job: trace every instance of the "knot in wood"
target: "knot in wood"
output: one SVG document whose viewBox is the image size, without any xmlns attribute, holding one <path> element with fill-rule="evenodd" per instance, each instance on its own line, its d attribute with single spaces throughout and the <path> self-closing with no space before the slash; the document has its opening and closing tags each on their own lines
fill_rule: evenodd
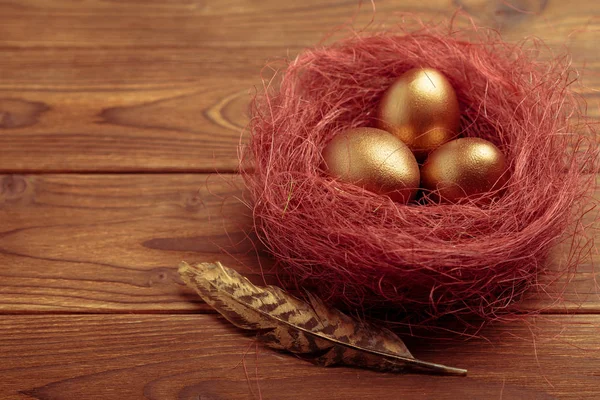
<svg viewBox="0 0 600 400">
<path fill-rule="evenodd" d="M 17 175 L 7 175 L 0 178 L 0 197 L 3 198 L 13 199 L 21 197 L 27 188 L 27 182 L 24 177 Z"/>
</svg>

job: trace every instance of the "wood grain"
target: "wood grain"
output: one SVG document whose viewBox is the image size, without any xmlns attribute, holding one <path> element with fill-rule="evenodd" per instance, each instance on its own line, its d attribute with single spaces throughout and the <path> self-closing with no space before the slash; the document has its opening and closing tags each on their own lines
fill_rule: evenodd
<svg viewBox="0 0 600 400">
<path fill-rule="evenodd" d="M 183 290 L 175 268 L 181 260 L 196 261 L 222 259 L 231 263 L 257 265 L 252 242 L 244 236 L 251 225 L 248 209 L 236 199 L 242 194 L 239 178 L 232 176 L 180 175 L 54 175 L 21 176 L 10 175 L 0 177 L 0 274 L 3 280 L 0 286 L 1 312 L 81 312 L 190 310 L 198 307 L 199 299 L 188 290 Z"/>
<path fill-rule="evenodd" d="M 311 0 L 298 5 L 274 0 L 255 2 L 232 0 L 217 2 L 194 0 L 176 0 L 167 2 L 44 0 L 12 1 L 0 2 L 0 172 L 123 171 L 234 172 L 237 168 L 237 145 L 247 120 L 246 108 L 255 86 L 260 86 L 260 71 L 267 59 L 293 57 L 305 47 L 314 45 L 335 27 L 355 19 L 355 27 L 365 26 L 373 15 L 368 1 L 359 12 L 356 0 L 326 2 Z M 599 37 L 598 5 L 593 1 L 564 2 L 539 0 L 491 1 L 467 0 L 415 2 L 383 0 L 376 3 L 376 22 L 371 29 L 387 28 L 401 20 L 400 14 L 417 13 L 427 20 L 437 21 L 450 17 L 460 8 L 470 14 L 476 22 L 496 28 L 512 42 L 533 35 L 540 36 L 558 53 L 568 44 L 576 67 L 586 67 L 579 90 L 590 104 L 589 115 L 599 117 L 600 56 L 595 47 Z M 457 27 L 470 23 L 467 18 L 457 18 Z"/>
<path fill-rule="evenodd" d="M 326 33 L 354 19 L 355 27 L 365 27 L 374 15 L 369 0 L 359 9 L 357 0 L 256 1 L 244 0 L 0 0 L 0 362 L 0 399 L 161 399 L 450 399 L 600 399 L 600 336 L 599 254 L 580 266 L 557 303 L 536 292 L 522 304 L 527 309 L 544 308 L 544 315 L 508 324 L 487 326 L 479 339 L 465 341 L 406 338 L 408 346 L 418 358 L 470 369 L 468 378 L 383 374 L 347 368 L 321 369 L 296 358 L 256 346 L 254 337 L 238 331 L 212 313 L 176 276 L 178 261 L 222 261 L 246 274 L 255 282 L 274 281 L 271 262 L 251 233 L 252 218 L 244 202 L 243 186 L 237 172 L 237 148 L 248 120 L 247 107 L 266 60 L 292 57 L 323 39 Z M 429 0 L 376 0 L 376 21 L 367 29 L 383 29 L 415 14 L 430 22 L 442 21 L 461 9 L 477 23 L 497 29 L 509 42 L 533 35 L 543 39 L 554 52 L 570 51 L 574 66 L 583 71 L 577 91 L 587 100 L 589 116 L 600 119 L 600 18 L 600 6 L 595 0 Z M 558 269 L 569 245 L 557 245 L 549 263 Z M 456 28 L 470 25 L 469 17 L 457 16 Z M 587 232 L 599 239 L 596 225 Z M 549 290 L 559 292 L 564 280 Z M 328 40 L 345 35 L 344 29 Z"/>
<path fill-rule="evenodd" d="M 478 339 L 465 342 L 422 342 L 412 339 L 408 344 L 415 356 L 421 359 L 469 368 L 469 375 L 465 378 L 386 374 L 346 368 L 327 369 L 315 366 L 291 356 L 256 346 L 253 338 L 233 328 L 224 320 L 211 315 L 107 315 L 103 316 L 8 316 L 0 320 L 0 372 L 3 378 L 0 393 L 1 399 L 191 399 L 259 399 L 259 389 L 263 399 L 379 399 L 400 398 L 423 399 L 597 399 L 600 395 L 600 346 L 597 338 L 600 333 L 600 316 L 555 316 L 490 328 L 485 333 L 487 341 Z"/>
<path fill-rule="evenodd" d="M 270 273 L 272 262 L 262 252 L 256 239 L 250 235 L 252 223 L 249 209 L 243 203 L 244 196 L 242 179 L 237 175 L 141 174 L 90 175 L 65 174 L 61 175 L 0 175 L 0 313 L 79 312 L 185 312 L 206 308 L 191 291 L 183 287 L 176 273 L 177 264 L 182 260 L 193 262 L 220 260 L 249 274 L 256 283 L 261 283 L 260 266 L 266 272 L 269 280 L 274 281 Z M 563 294 L 563 301 L 555 303 L 551 300 L 557 296 L 533 295 L 525 304 L 528 309 L 546 308 L 545 312 L 600 312 L 600 299 L 596 279 L 600 260 L 597 255 L 593 260 L 582 264 Z M 568 248 L 566 243 L 556 248 L 551 261 L 559 269 Z M 564 281 L 552 287 L 555 292 L 564 288 Z M 588 224 L 593 220 L 590 214 L 583 223 Z"/>
</svg>

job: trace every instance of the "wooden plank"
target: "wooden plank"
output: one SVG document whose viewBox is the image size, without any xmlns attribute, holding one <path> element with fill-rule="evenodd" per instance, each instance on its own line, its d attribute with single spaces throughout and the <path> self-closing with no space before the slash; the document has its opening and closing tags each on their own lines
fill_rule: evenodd
<svg viewBox="0 0 600 400">
<path fill-rule="evenodd" d="M 95 47 L 102 46 L 119 47 L 123 46 L 174 47 L 208 44 L 218 47 L 230 45 L 234 47 L 263 46 L 309 46 L 320 40 L 335 27 L 354 21 L 357 27 L 364 26 L 373 19 L 373 7 L 366 1 L 359 11 L 358 1 L 321 2 L 317 0 L 309 0 L 300 4 L 279 2 L 275 0 L 256 2 L 244 0 L 228 0 L 217 3 L 180 0 L 165 2 L 145 2 L 131 1 L 109 2 L 98 0 L 82 2 L 74 0 L 58 0 L 49 4 L 43 0 L 14 0 L 2 2 L 3 21 L 2 42 L 10 46 L 22 46 Z M 392 0 L 376 1 L 376 29 L 383 25 L 389 26 L 398 22 L 398 16 L 419 15 L 426 21 L 450 17 L 459 9 L 489 26 L 518 37 L 535 34 L 539 31 L 561 43 L 568 35 L 589 33 L 597 22 L 594 17 L 598 10 L 598 4 L 592 0 L 578 0 L 569 4 L 536 0 L 522 0 L 510 2 L 495 0 L 484 2 L 477 0 L 432 0 L 427 2 Z M 465 26 L 470 23 L 465 17 L 456 22 Z"/>
<path fill-rule="evenodd" d="M 249 274 L 257 283 L 261 281 L 259 261 L 269 277 L 272 263 L 260 250 L 258 242 L 247 237 L 252 225 L 250 210 L 240 201 L 244 196 L 241 177 L 233 175 L 155 174 L 80 175 L 67 174 L 63 175 L 0 175 L 0 313 L 79 312 L 184 312 L 207 309 L 194 293 L 183 287 L 176 273 L 176 266 L 182 260 L 193 262 L 220 260 Z M 545 312 L 600 312 L 600 298 L 597 287 L 600 259 L 597 254 L 593 261 L 582 264 L 563 294 L 563 301 L 554 304 L 547 296 L 533 296 L 526 304 L 528 309 L 545 308 Z M 556 248 L 551 262 L 558 265 L 569 247 Z M 553 290 L 562 289 L 564 285 L 559 282 Z M 583 223 L 593 222 L 591 215 Z"/>
<path fill-rule="evenodd" d="M 2 226 L 0 235 L 1 307 L 4 312 L 39 312 L 43 311 L 80 312 L 154 310 L 190 310 L 198 307 L 199 299 L 189 291 L 182 289 L 175 267 L 182 260 L 196 261 L 222 259 L 232 263 L 247 263 L 255 267 L 257 263 L 252 244 L 244 236 L 251 224 L 250 211 L 236 199 L 241 194 L 239 178 L 234 176 L 178 175 L 71 175 L 5 176 L 1 178 L 0 219 Z"/>
<path fill-rule="evenodd" d="M 0 397 L 4 399 L 185 399 L 379 399 L 383 398 L 440 399 L 476 399 L 491 398 L 514 399 L 597 399 L 600 395 L 600 346 L 598 340 L 600 316 L 555 316 L 492 327 L 483 333 L 488 339 L 447 342 L 430 339 L 409 340 L 408 344 L 417 358 L 468 368 L 469 374 L 467 378 L 388 374 L 347 368 L 321 368 L 291 356 L 256 346 L 254 337 L 239 331 L 220 318 L 210 315 L 159 315 L 45 316 L 8 316 L 0 319 L 0 368 L 3 383 L 0 387 Z"/>
<path fill-rule="evenodd" d="M 185 171 L 189 172 L 236 171 L 240 133 L 247 122 L 246 109 L 253 87 L 260 84 L 260 70 L 267 59 L 296 55 L 304 47 L 313 45 L 334 27 L 350 20 L 357 10 L 355 1 L 330 3 L 312 0 L 300 6 L 275 1 L 253 2 L 235 0 L 213 3 L 182 0 L 166 2 L 44 1 L 4 1 L 0 6 L 0 146 L 0 172 L 47 171 Z M 578 89 L 590 103 L 590 114 L 597 117 L 600 81 L 600 55 L 595 49 L 600 21 L 594 17 L 600 9 L 597 2 L 590 0 L 577 3 L 520 1 L 517 5 L 530 13 L 518 13 L 501 0 L 486 2 L 467 0 L 421 2 L 396 0 L 377 2 L 377 22 L 372 29 L 386 28 L 399 20 L 398 13 L 416 13 L 434 21 L 451 16 L 459 6 L 471 13 L 476 20 L 499 29 L 510 40 L 518 40 L 527 35 L 535 35 L 547 40 L 551 47 L 560 50 L 562 44 L 570 44 L 575 66 L 586 66 L 583 86 Z M 356 27 L 364 26 L 372 16 L 372 9 L 366 3 L 356 17 Z M 469 20 L 462 18 L 457 25 L 465 25 Z"/>
<path fill-rule="evenodd" d="M 241 133 L 247 121 L 246 112 L 251 84 L 247 82 L 239 84 L 233 78 L 227 86 L 216 86 L 208 81 L 179 84 L 172 88 L 149 90 L 106 91 L 91 89 L 65 93 L 31 92 L 19 95 L 18 91 L 5 93 L 0 100 L 0 132 L 0 171 L 56 172 L 71 171 L 182 171 L 195 172 L 236 171 L 238 165 L 237 154 Z"/>
</svg>

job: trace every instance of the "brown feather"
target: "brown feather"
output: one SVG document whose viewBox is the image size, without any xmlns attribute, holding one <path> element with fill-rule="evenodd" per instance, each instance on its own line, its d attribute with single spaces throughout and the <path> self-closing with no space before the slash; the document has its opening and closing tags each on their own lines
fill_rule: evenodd
<svg viewBox="0 0 600 400">
<path fill-rule="evenodd" d="M 218 263 L 203 263 L 192 266 L 186 263 L 180 265 L 179 272 L 186 284 L 195 289 L 202 298 L 206 302 L 233 324 L 239 328 L 258 331 L 257 337 L 269 347 L 284 350 L 301 355 L 320 365 L 327 366 L 341 364 L 390 371 L 400 371 L 409 367 L 413 369 L 450 375 L 466 375 L 466 370 L 448 367 L 415 359 L 398 336 L 386 329 L 376 327 L 353 318 L 335 309 L 327 307 L 321 300 L 308 293 L 308 302 L 303 301 L 274 286 L 258 287 L 234 270 L 226 267 Z"/>
</svg>

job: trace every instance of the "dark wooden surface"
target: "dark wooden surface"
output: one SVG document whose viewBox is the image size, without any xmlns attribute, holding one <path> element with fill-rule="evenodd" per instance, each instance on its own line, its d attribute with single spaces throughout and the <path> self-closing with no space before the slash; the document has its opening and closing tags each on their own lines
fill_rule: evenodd
<svg viewBox="0 0 600 400">
<path fill-rule="evenodd" d="M 468 378 L 388 374 L 345 368 L 326 369 L 313 366 L 293 357 L 258 347 L 252 337 L 244 335 L 213 315 L 110 315 L 17 315 L 0 320 L 0 372 L 3 377 L 2 399 L 36 398 L 41 399 L 246 399 L 259 398 L 259 392 L 264 399 L 538 399 L 564 398 L 568 399 L 597 398 L 599 380 L 598 361 L 600 316 L 550 316 L 488 330 L 488 342 L 481 340 L 435 344 L 413 340 L 408 343 L 417 357 L 430 360 L 441 360 L 470 369 Z"/>
<path fill-rule="evenodd" d="M 293 2 L 237 0 L 213 1 L 0 0 L 0 320 L 0 399 L 384 399 L 409 398 L 600 399 L 600 299 L 597 288 L 599 255 L 580 266 L 557 304 L 541 294 L 532 294 L 525 305 L 544 309 L 543 316 L 486 328 L 481 339 L 466 341 L 427 341 L 408 337 L 408 345 L 422 359 L 470 369 L 468 378 L 382 374 L 345 368 L 323 369 L 255 345 L 253 338 L 232 328 L 211 312 L 176 276 L 177 262 L 219 260 L 238 267 L 260 283 L 256 244 L 248 234 L 252 217 L 243 203 L 243 186 L 236 172 L 237 148 L 245 122 L 247 102 L 266 59 L 291 55 L 319 41 L 333 27 L 348 21 L 357 11 L 356 1 L 319 1 Z M 398 21 L 401 13 L 417 13 L 436 22 L 453 14 L 460 6 L 478 22 L 499 29 L 509 41 L 536 34 L 558 52 L 568 45 L 575 65 L 584 71 L 578 90 L 589 102 L 589 115 L 599 118 L 600 80 L 600 5 L 594 0 L 566 2 L 555 0 L 482 1 L 478 0 L 377 1 L 377 28 Z M 371 5 L 367 2 L 355 18 L 358 26 L 371 20 Z M 569 247 L 560 244 L 550 261 L 558 266 Z M 261 263 L 268 276 L 271 262 L 263 256 Z"/>
</svg>

